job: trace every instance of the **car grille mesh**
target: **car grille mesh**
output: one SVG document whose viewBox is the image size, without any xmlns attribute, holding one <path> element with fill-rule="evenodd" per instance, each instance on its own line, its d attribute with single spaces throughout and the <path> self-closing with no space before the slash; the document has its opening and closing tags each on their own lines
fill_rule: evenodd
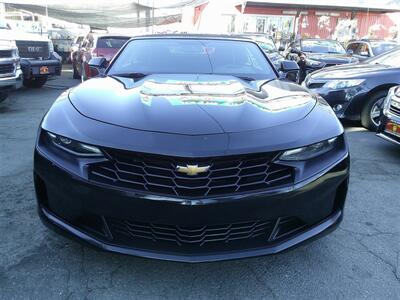
<svg viewBox="0 0 400 300">
<path fill-rule="evenodd" d="M 15 68 L 14 65 L 15 64 L 0 64 L 0 74 L 8 74 L 13 73 Z"/>
<path fill-rule="evenodd" d="M 48 42 L 44 41 L 25 41 L 17 40 L 16 43 L 19 52 L 19 56 L 22 58 L 44 58 L 46 59 L 50 57 L 49 49 L 49 45 Z"/>
<path fill-rule="evenodd" d="M 165 195 L 184 197 L 195 197 L 216 196 L 228 194 L 264 190 L 274 187 L 290 185 L 293 181 L 293 168 L 272 163 L 277 153 L 254 154 L 248 155 L 199 159 L 170 157 L 113 150 L 105 150 L 111 160 L 104 162 L 89 165 L 89 180 L 135 190 Z M 178 172 L 175 167 L 185 165 L 210 166 L 209 171 L 192 176 Z"/>
<path fill-rule="evenodd" d="M 260 238 L 265 242 L 272 242 L 293 234 L 299 231 L 305 227 L 305 223 L 294 217 L 285 217 L 267 221 L 255 221 L 215 225 L 205 225 L 190 227 L 129 221 L 129 220 L 108 219 L 107 223 L 114 240 L 124 244 L 134 244 L 139 241 L 144 240 L 150 240 L 154 242 L 169 243 L 179 246 L 193 246 L 197 247 L 222 244 L 243 240 L 248 240 Z"/>
</svg>

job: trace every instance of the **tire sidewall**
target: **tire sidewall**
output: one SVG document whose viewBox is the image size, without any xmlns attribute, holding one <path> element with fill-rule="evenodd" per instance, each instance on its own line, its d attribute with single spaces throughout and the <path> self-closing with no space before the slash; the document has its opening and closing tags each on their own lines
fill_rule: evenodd
<svg viewBox="0 0 400 300">
<path fill-rule="evenodd" d="M 370 96 L 368 100 L 365 104 L 362 110 L 361 115 L 361 122 L 363 126 L 364 127 L 372 131 L 376 131 L 378 127 L 378 126 L 373 123 L 370 116 L 371 110 L 375 103 L 379 100 L 384 97 L 388 94 L 388 90 L 384 90 L 376 92 Z"/>
</svg>

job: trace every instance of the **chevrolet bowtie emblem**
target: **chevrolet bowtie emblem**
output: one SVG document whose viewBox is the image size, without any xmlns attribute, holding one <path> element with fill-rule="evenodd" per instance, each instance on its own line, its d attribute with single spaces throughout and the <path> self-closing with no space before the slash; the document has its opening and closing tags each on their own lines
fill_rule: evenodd
<svg viewBox="0 0 400 300">
<path fill-rule="evenodd" d="M 203 173 L 207 172 L 210 168 L 210 166 L 206 166 L 200 167 L 197 165 L 192 165 L 180 166 L 178 165 L 175 170 L 181 173 L 184 173 L 189 176 L 195 176 L 201 173 Z"/>
</svg>

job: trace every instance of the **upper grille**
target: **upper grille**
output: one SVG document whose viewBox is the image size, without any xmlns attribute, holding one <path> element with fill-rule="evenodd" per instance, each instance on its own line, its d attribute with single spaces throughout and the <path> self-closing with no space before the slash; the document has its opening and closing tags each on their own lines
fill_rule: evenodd
<svg viewBox="0 0 400 300">
<path fill-rule="evenodd" d="M 265 190 L 272 187 L 290 185 L 293 181 L 293 168 L 272 163 L 277 153 L 254 154 L 248 155 L 197 159 L 172 157 L 113 150 L 107 150 L 110 161 L 93 164 L 89 166 L 89 180 L 135 190 L 165 195 L 185 197 L 195 197 L 216 196 L 235 193 L 249 192 L 259 190 Z M 177 165 L 184 166 L 188 165 L 211 166 L 207 172 L 192 176 L 181 173 L 176 170 Z"/>
<path fill-rule="evenodd" d="M 0 58 L 11 58 L 12 56 L 12 50 L 0 50 Z"/>
<path fill-rule="evenodd" d="M 263 244 L 281 239 L 287 236 L 299 231 L 305 227 L 305 223 L 294 217 L 284 217 L 273 220 L 263 221 L 255 221 L 215 225 L 204 225 L 188 227 L 173 225 L 158 224 L 139 222 L 129 220 L 107 219 L 109 229 L 114 241 L 128 245 L 137 245 L 138 242 L 146 240 L 182 247 L 200 247 L 224 245 L 247 240 L 255 241 L 259 239 Z"/>
<path fill-rule="evenodd" d="M 49 46 L 48 42 L 44 41 L 24 41 L 18 40 L 17 39 L 16 44 L 18 48 L 20 58 L 49 58 L 50 56 L 49 50 Z"/>
<path fill-rule="evenodd" d="M 400 116 L 400 108 L 393 106 L 395 105 L 390 105 L 390 109 L 389 107 L 390 112 L 396 115 Z"/>
<path fill-rule="evenodd" d="M 0 74 L 8 74 L 13 73 L 15 68 L 14 65 L 15 64 L 0 64 Z"/>
</svg>

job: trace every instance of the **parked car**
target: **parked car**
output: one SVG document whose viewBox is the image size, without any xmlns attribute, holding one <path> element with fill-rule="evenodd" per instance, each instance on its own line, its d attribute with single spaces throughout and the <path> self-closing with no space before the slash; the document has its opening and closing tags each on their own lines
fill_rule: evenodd
<svg viewBox="0 0 400 300">
<path fill-rule="evenodd" d="M 308 75 L 303 84 L 313 92 L 317 93 L 323 97 L 332 107 L 338 117 L 342 119 L 355 120 L 361 120 L 362 125 L 366 128 L 375 131 L 379 125 L 380 113 L 384 100 L 390 88 L 400 84 L 400 47 L 396 49 L 382 54 L 358 64 L 346 65 L 333 67 L 320 70 Z"/>
<path fill-rule="evenodd" d="M 194 262 L 222 260 L 277 253 L 333 230 L 341 223 L 349 178 L 349 154 L 343 128 L 330 107 L 323 99 L 292 82 L 282 79 L 255 41 L 227 36 L 185 35 L 155 35 L 136 37 L 125 44 L 103 75 L 84 82 L 61 96 L 46 114 L 40 125 L 34 158 L 34 178 L 39 214 L 45 224 L 108 251 L 167 260 Z M 106 58 L 94 58 L 99 67 Z M 287 65 L 298 66 L 290 60 Z"/>
<path fill-rule="evenodd" d="M 89 67 L 88 63 L 92 57 L 105 57 L 108 64 L 114 56 L 130 37 L 126 36 L 118 35 L 98 35 L 91 33 L 89 33 L 76 50 L 71 53 L 71 59 L 73 66 L 74 73 L 72 78 L 86 80 L 92 77 Z"/>
<path fill-rule="evenodd" d="M 383 53 L 391 50 L 399 46 L 399 44 L 393 41 L 377 40 L 372 40 L 364 39 L 362 40 L 356 40 L 349 43 L 346 47 L 347 52 L 350 53 L 360 61 L 360 62 Z"/>
<path fill-rule="evenodd" d="M 0 102 L 4 101 L 7 98 L 10 91 L 21 87 L 22 83 L 22 72 L 20 66 L 20 60 L 17 47 L 15 46 L 15 42 L 0 40 Z"/>
<path fill-rule="evenodd" d="M 358 62 L 358 59 L 347 53 L 343 46 L 338 42 L 333 40 L 313 39 L 301 39 L 289 43 L 284 53 L 286 58 L 298 61 L 300 69 L 299 83 L 302 83 L 307 74 L 326 67 L 338 65 Z M 279 49 L 283 51 L 283 48 Z"/>
<path fill-rule="evenodd" d="M 400 145 L 400 86 L 390 88 L 388 95 L 385 100 L 378 129 L 378 136 L 397 145 Z"/>
<path fill-rule="evenodd" d="M 20 59 L 20 66 L 23 73 L 23 85 L 27 87 L 36 88 L 42 87 L 46 82 L 49 76 L 61 75 L 61 61 L 56 57 L 60 57 L 54 53 L 53 44 L 47 37 L 36 34 L 24 33 L 17 30 L 13 30 L 10 25 L 5 22 L 0 20 L 0 40 L 7 40 L 15 43 L 19 53 Z"/>
</svg>

